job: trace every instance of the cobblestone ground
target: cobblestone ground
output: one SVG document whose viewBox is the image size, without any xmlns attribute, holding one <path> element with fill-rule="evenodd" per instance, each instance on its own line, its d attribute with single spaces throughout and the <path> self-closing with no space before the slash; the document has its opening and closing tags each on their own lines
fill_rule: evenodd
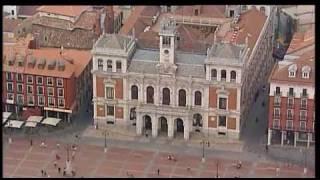
<svg viewBox="0 0 320 180">
<path fill-rule="evenodd" d="M 289 167 L 284 164 L 262 160 L 256 161 L 250 161 L 242 160 L 242 169 L 236 169 L 234 165 L 237 161 L 219 157 L 211 153 L 207 153 L 205 162 L 201 163 L 201 156 L 186 151 L 182 152 L 178 151 L 168 151 L 164 148 L 160 148 L 152 150 L 148 149 L 128 148 L 108 145 L 108 149 L 105 154 L 103 146 L 90 145 L 81 143 L 78 147 L 72 162 L 72 166 L 76 173 L 75 177 L 157 177 L 216 177 L 217 175 L 221 177 L 310 177 L 314 177 L 313 170 L 309 170 L 307 174 L 303 174 L 303 168 L 295 165 Z M 30 146 L 30 141 L 22 138 L 14 138 L 12 144 L 5 146 L 3 166 L 4 177 L 42 177 L 41 170 L 45 170 L 50 177 L 63 177 L 56 168 L 53 163 L 57 153 L 61 158 L 58 162 L 58 167 L 64 168 L 67 157 L 66 144 L 60 141 L 60 148 L 56 148 L 57 141 L 52 139 L 46 139 L 47 148 L 40 148 L 40 139 L 33 139 L 33 146 Z M 169 153 L 174 155 L 177 161 L 168 160 L 167 157 Z M 277 166 L 281 171 L 276 172 Z M 159 168 L 160 174 L 156 173 Z"/>
</svg>

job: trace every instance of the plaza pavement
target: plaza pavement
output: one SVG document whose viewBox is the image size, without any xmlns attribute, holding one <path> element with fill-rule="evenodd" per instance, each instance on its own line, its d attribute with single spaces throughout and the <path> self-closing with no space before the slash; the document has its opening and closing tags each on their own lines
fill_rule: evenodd
<svg viewBox="0 0 320 180">
<path fill-rule="evenodd" d="M 99 146 L 80 143 L 76 153 L 75 159 L 72 164 L 76 172 L 76 177 L 128 177 L 128 175 L 138 177 L 216 177 L 217 173 L 217 163 L 218 161 L 218 173 L 220 177 L 314 177 L 313 171 L 309 170 L 305 176 L 303 173 L 303 168 L 295 165 L 288 167 L 287 165 L 264 160 L 247 161 L 243 160 L 241 169 L 236 169 L 233 165 L 237 161 L 219 157 L 209 152 L 204 163 L 201 162 L 201 156 L 190 153 L 184 152 L 167 151 L 161 148 L 151 150 L 147 149 L 127 148 L 108 145 L 108 150 L 104 154 L 103 146 Z M 63 169 L 67 154 L 65 143 L 60 142 L 60 147 L 58 150 L 56 146 L 57 140 L 46 139 L 47 148 L 39 148 L 41 139 L 33 139 L 33 146 L 30 146 L 29 140 L 16 137 L 11 144 L 7 145 L 4 150 L 4 156 L 3 167 L 4 177 L 41 177 L 41 169 L 44 169 L 50 177 L 62 177 L 53 164 L 56 153 L 62 158 L 58 162 L 58 166 Z M 169 161 L 166 156 L 170 153 L 175 155 L 177 161 Z M 280 168 L 279 174 L 276 173 L 276 167 Z M 160 169 L 160 176 L 157 175 L 157 169 Z"/>
</svg>

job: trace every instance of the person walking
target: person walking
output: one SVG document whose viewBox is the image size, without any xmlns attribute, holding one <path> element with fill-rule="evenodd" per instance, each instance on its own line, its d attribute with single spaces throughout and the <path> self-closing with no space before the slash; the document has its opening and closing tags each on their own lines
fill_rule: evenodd
<svg viewBox="0 0 320 180">
<path fill-rule="evenodd" d="M 57 168 L 57 161 L 55 159 L 54 163 L 54 167 Z"/>
<path fill-rule="evenodd" d="M 30 146 L 34 145 L 33 144 L 32 138 L 30 141 Z"/>
<path fill-rule="evenodd" d="M 44 170 L 42 169 L 41 171 L 41 175 L 44 176 Z"/>
<path fill-rule="evenodd" d="M 158 175 L 158 177 L 160 173 L 160 169 L 157 170 Z"/>
<path fill-rule="evenodd" d="M 266 147 L 264 148 L 266 148 L 266 152 L 268 152 L 268 145 L 266 143 Z"/>
<path fill-rule="evenodd" d="M 61 168 L 59 166 L 58 168 L 58 172 L 60 175 L 61 171 Z"/>
</svg>

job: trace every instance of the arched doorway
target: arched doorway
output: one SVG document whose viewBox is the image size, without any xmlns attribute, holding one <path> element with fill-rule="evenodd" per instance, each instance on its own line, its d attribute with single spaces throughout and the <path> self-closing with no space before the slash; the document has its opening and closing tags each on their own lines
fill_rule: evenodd
<svg viewBox="0 0 320 180">
<path fill-rule="evenodd" d="M 193 126 L 195 129 L 195 131 L 200 132 L 200 128 L 202 128 L 203 124 L 202 118 L 201 114 L 197 113 L 193 115 Z"/>
<path fill-rule="evenodd" d="M 179 132 L 182 133 L 184 132 L 184 127 L 183 120 L 179 118 L 176 119 L 176 126 L 178 134 Z"/>
<path fill-rule="evenodd" d="M 160 126 L 160 131 L 163 132 L 167 132 L 168 130 L 168 126 L 167 119 L 165 117 L 161 117 L 159 118 L 160 124 L 159 122 Z"/>
<path fill-rule="evenodd" d="M 144 119 L 144 126 L 145 130 L 152 130 L 152 126 L 151 117 L 147 115 L 145 115 L 143 119 Z"/>
</svg>

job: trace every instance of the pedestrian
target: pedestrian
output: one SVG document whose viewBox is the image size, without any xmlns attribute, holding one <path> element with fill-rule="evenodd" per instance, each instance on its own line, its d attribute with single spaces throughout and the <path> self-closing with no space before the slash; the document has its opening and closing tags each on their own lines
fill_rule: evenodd
<svg viewBox="0 0 320 180">
<path fill-rule="evenodd" d="M 158 175 L 158 177 L 160 173 L 160 169 L 157 170 Z"/>
<path fill-rule="evenodd" d="M 44 176 L 44 170 L 42 169 L 41 171 L 41 175 Z"/>
<path fill-rule="evenodd" d="M 256 124 L 258 122 L 258 118 L 256 118 Z"/>
<path fill-rule="evenodd" d="M 279 176 L 280 170 L 280 168 L 278 166 L 276 169 L 276 176 Z"/>
<path fill-rule="evenodd" d="M 30 146 L 34 145 L 33 144 L 32 138 L 30 141 Z"/>
<path fill-rule="evenodd" d="M 64 169 L 63 174 L 64 177 L 66 175 L 66 171 Z"/>
<path fill-rule="evenodd" d="M 61 148 L 60 147 L 60 144 L 58 142 L 56 145 L 57 149 Z"/>
<path fill-rule="evenodd" d="M 44 176 L 47 176 L 47 174 L 45 170 L 44 172 Z"/>
<path fill-rule="evenodd" d="M 189 171 L 190 173 L 191 169 L 190 167 L 189 167 L 187 167 L 187 171 Z"/>
<path fill-rule="evenodd" d="M 60 166 L 59 168 L 58 166 L 58 172 L 60 175 L 61 170 Z"/>
<path fill-rule="evenodd" d="M 72 154 L 72 160 L 74 160 L 75 156 L 75 151 L 73 151 Z"/>
<path fill-rule="evenodd" d="M 54 167 L 57 168 L 57 161 L 55 159 L 54 163 Z"/>
</svg>

